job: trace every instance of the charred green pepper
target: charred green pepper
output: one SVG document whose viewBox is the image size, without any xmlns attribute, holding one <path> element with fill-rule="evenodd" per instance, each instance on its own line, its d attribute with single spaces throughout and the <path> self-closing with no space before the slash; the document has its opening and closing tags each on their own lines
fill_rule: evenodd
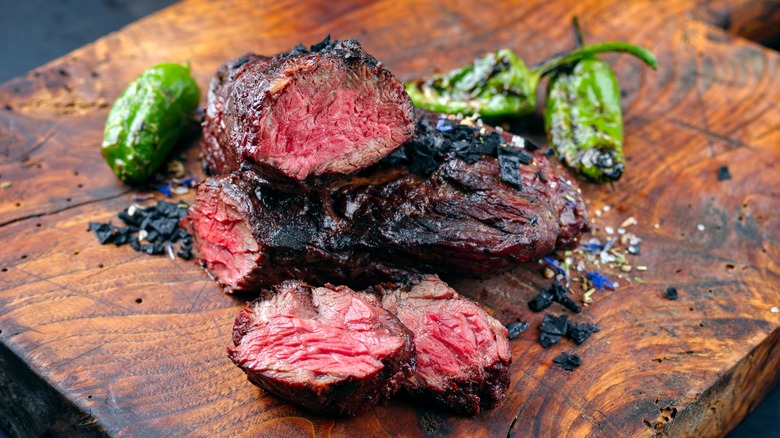
<svg viewBox="0 0 780 438">
<path fill-rule="evenodd" d="M 471 115 L 476 114 L 490 118 L 512 116 L 523 116 L 533 113 L 537 107 L 536 90 L 542 77 L 560 68 L 604 52 L 628 52 L 645 60 L 649 63 L 655 63 L 652 53 L 643 48 L 623 42 L 606 42 L 584 46 L 570 52 L 559 55 L 530 68 L 508 48 L 489 53 L 469 64 L 444 74 L 437 74 L 423 81 L 413 81 L 406 84 L 406 90 L 416 106 L 440 113 Z"/>
<path fill-rule="evenodd" d="M 102 155 L 115 174 L 123 181 L 131 183 L 139 183 L 149 179 L 165 161 L 166 158 L 184 132 L 200 99 L 200 92 L 196 83 L 190 74 L 188 66 L 171 63 L 163 63 L 148 69 L 129 84 L 116 101 L 110 111 L 106 123 L 102 148 Z"/>
<path fill-rule="evenodd" d="M 623 152 L 623 125 L 620 101 L 621 96 L 617 78 L 609 65 L 595 56 L 591 55 L 565 67 L 556 70 L 549 82 L 544 113 L 545 127 L 550 144 L 559 159 L 591 181 L 602 183 L 618 180 L 623 174 L 625 162 Z M 648 52 L 638 57 L 655 69 L 657 63 L 655 58 Z M 578 44 L 582 46 L 582 34 L 575 18 L 575 34 Z"/>
<path fill-rule="evenodd" d="M 620 103 L 620 92 L 616 76 L 608 64 L 597 58 L 593 57 L 579 61 L 570 69 L 556 72 L 549 84 L 544 114 L 546 131 L 551 146 L 560 160 L 564 162 L 586 178 L 596 182 L 605 182 L 618 180 L 624 171 L 623 142 L 623 127 Z"/>
</svg>

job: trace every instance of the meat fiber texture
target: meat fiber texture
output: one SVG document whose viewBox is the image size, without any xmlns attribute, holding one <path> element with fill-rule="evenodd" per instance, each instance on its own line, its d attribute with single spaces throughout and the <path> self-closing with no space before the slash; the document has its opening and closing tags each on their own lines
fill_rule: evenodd
<svg viewBox="0 0 780 438">
<path fill-rule="evenodd" d="M 355 39 L 331 42 L 329 37 L 308 49 L 300 45 L 289 52 L 270 57 L 249 54 L 221 65 L 210 85 L 203 127 L 204 168 L 211 175 L 223 175 L 242 168 L 252 168 L 267 179 L 275 181 L 278 187 L 299 187 L 305 181 L 314 184 L 330 175 L 348 174 L 372 165 L 411 138 L 414 126 L 413 104 L 399 81 L 373 57 L 366 53 Z"/>
<path fill-rule="evenodd" d="M 415 368 L 414 346 L 411 333 L 394 315 L 382 308 L 377 296 L 365 293 L 355 292 L 345 287 L 313 287 L 297 281 L 288 281 L 264 293 L 261 297 L 246 306 L 236 318 L 233 333 L 234 347 L 228 349 L 229 356 L 247 375 L 251 382 L 275 395 L 323 415 L 356 415 L 387 399 L 400 388 L 404 380 Z"/>
<path fill-rule="evenodd" d="M 558 248 L 574 247 L 580 234 L 588 228 L 585 204 L 577 186 L 555 165 L 519 137 L 472 128 L 430 113 L 421 113 L 414 138 L 377 165 L 298 194 L 289 194 L 251 170 L 208 179 L 198 186 L 196 198 L 182 224 L 194 237 L 196 251 L 204 267 L 228 292 L 245 291 L 253 292 L 291 278 L 315 284 L 330 282 L 361 288 L 385 281 L 408 280 L 410 273 L 444 273 L 484 277 L 504 272 L 524 262 L 535 260 Z"/>
<path fill-rule="evenodd" d="M 464 415 L 474 415 L 485 409 L 490 409 L 503 400 L 509 385 L 509 367 L 512 362 L 507 330 L 500 322 L 490 316 L 475 302 L 461 296 L 436 276 L 428 276 L 405 287 L 377 287 L 378 291 L 383 295 L 382 306 L 397 316 L 405 326 L 413 332 L 417 361 L 416 371 L 404 381 L 404 389 L 410 393 L 414 400 L 423 400 Z"/>
</svg>

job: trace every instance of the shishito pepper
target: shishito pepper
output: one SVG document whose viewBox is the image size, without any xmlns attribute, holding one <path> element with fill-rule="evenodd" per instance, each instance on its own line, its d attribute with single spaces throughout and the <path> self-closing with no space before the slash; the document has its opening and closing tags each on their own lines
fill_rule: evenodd
<svg viewBox="0 0 780 438">
<path fill-rule="evenodd" d="M 582 58 L 574 63 L 556 70 L 549 82 L 544 113 L 545 127 L 550 144 L 558 158 L 587 179 L 596 182 L 603 183 L 618 180 L 623 174 L 625 162 L 623 151 L 623 126 L 619 87 L 617 77 L 608 64 L 594 55 Z M 651 53 L 631 52 L 655 69 L 658 63 Z M 578 45 L 582 45 L 582 33 L 575 18 L 574 25 Z"/>
<path fill-rule="evenodd" d="M 150 178 L 164 162 L 166 158 L 184 132 L 191 120 L 200 98 L 200 91 L 187 66 L 173 63 L 163 63 L 148 69 L 129 84 L 111 108 L 106 124 L 102 146 L 102 155 L 115 174 L 123 181 L 131 183 L 140 183 Z"/>
<path fill-rule="evenodd" d="M 414 81 L 406 83 L 406 90 L 416 106 L 440 113 L 471 115 L 476 114 L 490 118 L 527 115 L 533 113 L 537 107 L 536 90 L 542 77 L 581 59 L 592 58 L 596 53 L 613 52 L 628 52 L 648 61 L 655 59 L 651 53 L 643 48 L 623 42 L 605 42 L 580 47 L 574 51 L 557 56 L 530 68 L 509 49 L 502 49 L 477 59 L 472 63 L 443 74 L 437 74 L 423 81 Z"/>
<path fill-rule="evenodd" d="M 544 114 L 545 126 L 549 141 L 559 159 L 564 162 L 586 178 L 596 182 L 605 182 L 618 180 L 624 171 L 623 140 L 623 127 L 619 87 L 615 74 L 607 63 L 594 57 L 578 61 L 572 69 L 559 71 L 552 77 L 549 84 Z"/>
</svg>

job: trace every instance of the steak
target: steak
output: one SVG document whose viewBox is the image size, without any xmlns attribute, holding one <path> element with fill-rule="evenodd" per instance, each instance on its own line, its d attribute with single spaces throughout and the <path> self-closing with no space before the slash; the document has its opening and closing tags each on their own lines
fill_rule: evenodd
<svg viewBox="0 0 780 438">
<path fill-rule="evenodd" d="M 326 415 L 356 415 L 387 399 L 400 388 L 404 378 L 414 370 L 415 362 L 412 334 L 395 316 L 383 309 L 377 297 L 368 293 L 356 292 L 342 286 L 313 287 L 298 281 L 288 281 L 262 293 L 261 297 L 246 306 L 237 316 L 233 331 L 233 347 L 228 349 L 229 358 L 245 372 L 252 383 L 279 397 L 300 405 L 316 413 Z"/>
<path fill-rule="evenodd" d="M 336 179 L 298 194 L 287 193 L 252 170 L 209 179 L 198 186 L 196 198 L 182 224 L 193 236 L 201 263 L 227 291 L 254 291 L 293 278 L 317 284 L 332 282 L 360 288 L 381 282 L 407 279 L 410 273 L 447 273 L 481 277 L 499 274 L 521 263 L 535 260 L 558 248 L 576 246 L 579 235 L 588 228 L 585 205 L 577 186 L 544 156 L 518 137 L 474 128 L 430 113 L 421 113 L 414 138 L 378 164 L 356 174 Z"/>
<path fill-rule="evenodd" d="M 204 166 L 208 174 L 222 175 L 242 168 L 254 168 L 258 173 L 282 186 L 311 178 L 315 180 L 326 175 L 351 173 L 372 165 L 411 138 L 414 126 L 413 106 L 401 83 L 373 57 L 366 53 L 355 39 L 331 42 L 329 37 L 308 49 L 300 45 L 289 52 L 270 57 L 249 54 L 221 65 L 210 85 L 203 127 Z"/>
<path fill-rule="evenodd" d="M 413 332 L 417 359 L 416 372 L 405 380 L 404 388 L 416 400 L 420 398 L 461 414 L 472 415 L 493 407 L 504 398 L 509 384 L 509 369 L 511 358 L 507 329 L 483 310 L 477 303 L 459 295 L 436 276 L 427 276 L 406 287 L 399 288 L 384 286 L 377 288 L 383 296 L 382 306 L 394 314 Z"/>
</svg>

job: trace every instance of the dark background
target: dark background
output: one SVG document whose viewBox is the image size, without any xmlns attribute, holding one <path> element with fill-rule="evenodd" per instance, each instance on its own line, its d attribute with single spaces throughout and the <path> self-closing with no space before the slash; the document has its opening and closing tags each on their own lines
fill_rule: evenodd
<svg viewBox="0 0 780 438">
<path fill-rule="evenodd" d="M 0 83 L 19 75 L 69 52 L 145 16 L 176 2 L 172 0 L 98 0 L 0 0 Z M 729 438 L 768 437 L 780 437 L 780 390 L 776 389 L 729 436 Z M 0 428 L 0 438 L 6 438 L 7 434 Z"/>
</svg>

